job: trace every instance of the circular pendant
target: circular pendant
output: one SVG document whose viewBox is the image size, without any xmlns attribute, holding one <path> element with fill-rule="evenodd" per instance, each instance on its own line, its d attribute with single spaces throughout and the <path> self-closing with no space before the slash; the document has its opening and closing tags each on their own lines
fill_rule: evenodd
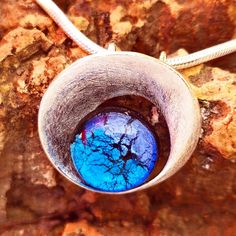
<svg viewBox="0 0 236 236">
<path fill-rule="evenodd" d="M 190 157 L 196 146 L 200 135 L 200 115 L 198 103 L 181 75 L 168 65 L 156 59 L 138 53 L 126 52 L 108 53 L 88 56 L 77 61 L 59 74 L 49 87 L 42 99 L 39 111 L 38 127 L 41 142 L 46 153 L 52 163 L 57 169 L 61 173 L 71 181 L 84 188 L 99 192 L 116 194 L 137 191 L 152 186 L 165 180 L 181 168 Z M 146 98 L 159 108 L 164 116 L 168 126 L 171 144 L 169 157 L 163 169 L 155 177 L 149 178 L 158 158 L 158 144 L 155 136 L 146 123 L 136 117 L 132 112 L 124 111 L 106 110 L 89 117 L 90 113 L 95 111 L 101 104 L 112 98 L 128 95 L 136 95 Z M 84 121 L 85 116 L 90 118 Z"/>
</svg>

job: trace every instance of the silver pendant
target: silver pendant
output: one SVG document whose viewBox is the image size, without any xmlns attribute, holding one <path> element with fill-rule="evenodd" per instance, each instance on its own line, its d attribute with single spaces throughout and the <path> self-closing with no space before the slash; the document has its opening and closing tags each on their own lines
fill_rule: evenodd
<svg viewBox="0 0 236 236">
<path fill-rule="evenodd" d="M 180 74 L 171 67 L 163 62 L 148 56 L 142 54 L 130 52 L 108 52 L 88 56 L 77 61 L 60 73 L 57 77 L 50 85 L 42 99 L 39 111 L 38 126 L 40 138 L 45 152 L 56 169 L 68 179 L 77 185 L 92 191 L 115 194 L 128 193 L 147 188 L 157 184 L 167 179 L 179 170 L 186 162 L 190 157 L 196 147 L 200 134 L 201 121 L 198 102 L 192 93 L 188 85 Z M 116 97 L 126 95 L 135 95 L 144 97 L 160 108 L 166 120 L 169 129 L 171 145 L 170 154 L 165 166 L 157 176 L 141 184 L 132 186 L 126 189 L 119 190 L 119 188 L 114 190 L 95 187 L 83 180 L 75 167 L 71 157 L 71 144 L 75 137 L 75 132 L 79 123 L 90 113 L 94 111 L 98 106 L 107 100 Z M 95 180 L 99 177 L 94 176 Z"/>
</svg>

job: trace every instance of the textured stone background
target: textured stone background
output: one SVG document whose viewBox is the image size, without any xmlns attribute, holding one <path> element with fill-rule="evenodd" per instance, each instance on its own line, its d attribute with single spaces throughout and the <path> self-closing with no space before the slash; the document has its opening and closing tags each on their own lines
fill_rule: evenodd
<svg viewBox="0 0 236 236">
<path fill-rule="evenodd" d="M 185 235 L 234 236 L 236 231 L 236 80 L 236 53 L 213 62 L 182 71 L 186 78 L 191 84 L 200 101 L 203 120 L 202 136 L 196 151 L 188 163 L 180 172 L 164 183 L 145 191 L 129 195 L 112 197 L 88 192 L 71 184 L 53 169 L 42 150 L 37 133 L 37 112 L 40 100 L 47 86 L 57 74 L 75 60 L 85 55 L 52 21 L 32 0 L 1 0 L 0 9 L 0 121 L 0 234 L 5 236 L 18 235 L 85 235 L 94 236 L 107 235 L 112 236 L 121 235 L 180 236 Z M 134 50 L 157 57 L 163 49 L 169 54 L 176 53 L 184 53 L 180 48 L 192 52 L 236 37 L 236 1 L 232 0 L 141 0 L 128 1 L 124 0 L 58 0 L 56 1 L 78 28 L 95 41 L 104 46 L 111 41 L 115 41 L 122 50 Z M 155 120 L 155 108 L 147 107 L 147 118 Z"/>
</svg>

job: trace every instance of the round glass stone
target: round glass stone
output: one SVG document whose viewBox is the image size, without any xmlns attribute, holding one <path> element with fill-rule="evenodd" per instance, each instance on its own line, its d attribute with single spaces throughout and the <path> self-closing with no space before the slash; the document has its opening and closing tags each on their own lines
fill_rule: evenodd
<svg viewBox="0 0 236 236">
<path fill-rule="evenodd" d="M 117 112 L 112 111 L 110 112 L 103 112 L 96 115 L 83 124 L 70 147 L 72 160 L 76 169 L 80 175 L 84 185 L 94 189 L 109 192 L 115 192 L 128 190 L 136 187 L 145 182 L 154 168 L 158 155 L 158 149 L 155 137 L 151 131 L 143 122 L 127 113 Z"/>
</svg>

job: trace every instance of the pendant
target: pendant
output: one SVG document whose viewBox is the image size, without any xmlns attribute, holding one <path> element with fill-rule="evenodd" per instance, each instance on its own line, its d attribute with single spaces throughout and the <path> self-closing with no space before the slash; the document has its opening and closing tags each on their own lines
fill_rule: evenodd
<svg viewBox="0 0 236 236">
<path fill-rule="evenodd" d="M 168 65 L 161 61 L 142 54 L 130 52 L 106 52 L 85 57 L 77 61 L 60 73 L 51 84 L 43 97 L 40 105 L 38 123 L 39 134 L 42 145 L 49 159 L 58 171 L 71 181 L 81 187 L 98 192 L 114 194 L 128 193 L 147 188 L 166 180 L 180 169 L 190 157 L 196 146 L 200 135 L 201 120 L 198 102 L 181 75 Z M 144 97 L 160 109 L 166 121 L 170 135 L 171 144 L 169 157 L 161 171 L 154 176 L 152 174 L 159 157 L 159 144 L 157 138 L 149 125 L 133 111 L 111 107 L 104 110 L 98 111 L 98 107 L 107 100 L 125 95 L 134 95 Z"/>
</svg>

